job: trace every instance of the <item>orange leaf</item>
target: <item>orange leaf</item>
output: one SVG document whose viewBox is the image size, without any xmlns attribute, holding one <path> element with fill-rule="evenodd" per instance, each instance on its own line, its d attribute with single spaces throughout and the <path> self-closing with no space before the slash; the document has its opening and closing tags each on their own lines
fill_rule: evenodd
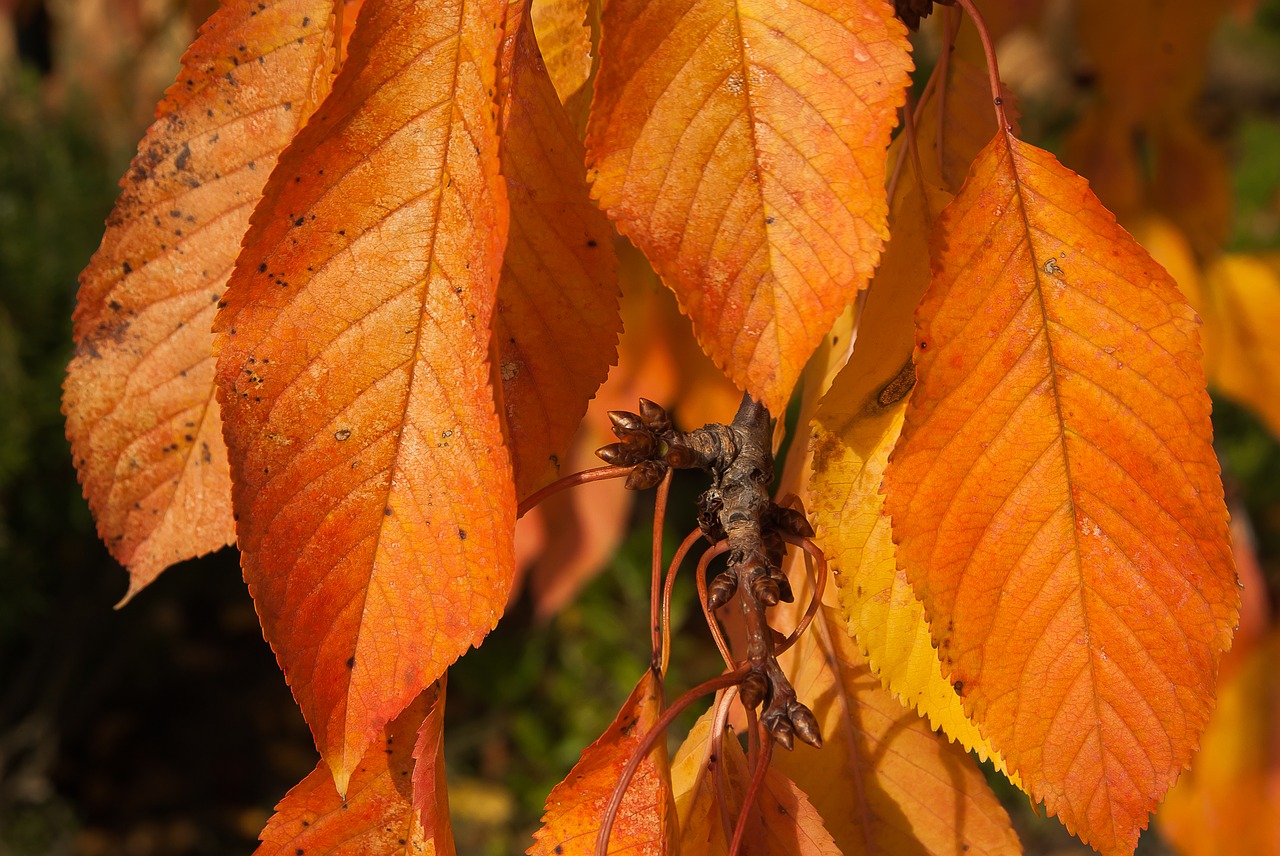
<svg viewBox="0 0 1280 856">
<path fill-rule="evenodd" d="M 600 69 L 587 130 L 594 195 L 675 291 L 704 348 L 738 385 L 764 402 L 774 414 L 782 412 L 801 369 L 839 313 L 868 281 L 886 236 L 885 151 L 911 66 L 904 29 L 884 0 L 826 1 L 781 6 L 731 0 L 614 0 L 605 6 Z"/>
<path fill-rule="evenodd" d="M 1148 815 L 1188 761 L 1212 707 L 1212 688 L 1221 652 L 1229 646 L 1239 603 L 1194 318 L 1166 273 L 1118 226 L 1080 179 L 1043 152 L 1001 132 L 980 155 L 963 190 L 944 213 L 936 230 L 933 282 L 917 314 L 917 385 L 884 482 L 900 560 L 925 606 L 943 663 L 979 727 L 1037 799 L 1101 853 L 1131 852 Z"/>
<path fill-rule="evenodd" d="M 1206 338 L 1211 345 L 1207 365 L 1210 381 L 1225 394 L 1255 411 L 1274 434 L 1280 436 L 1280 347 L 1275 338 L 1276 324 L 1280 323 L 1280 272 L 1261 257 L 1243 254 L 1227 254 L 1216 259 L 1205 273 L 1207 300 L 1205 311 Z"/>
<path fill-rule="evenodd" d="M 593 854 L 605 810 L 623 770 L 635 750 L 663 712 L 662 688 L 653 670 L 647 671 L 607 731 L 585 751 L 566 779 L 548 795 L 542 826 L 528 852 L 532 856 L 569 856 Z M 608 853 L 663 854 L 673 852 L 676 829 L 669 768 L 665 741 L 660 739 L 639 767 L 625 795 L 612 830 Z"/>
<path fill-rule="evenodd" d="M 527 15 L 515 37 L 512 68 L 503 114 L 501 161 L 510 203 L 511 226 L 493 321 L 509 444 L 512 454 L 518 496 L 524 497 L 558 475 L 559 467 L 590 400 L 616 360 L 621 321 L 618 308 L 617 263 L 610 224 L 589 198 L 582 161 L 585 152 L 559 102 L 538 53 Z"/>
<path fill-rule="evenodd" d="M 905 707 L 881 685 L 833 609 L 824 607 L 814 626 L 780 662 L 791 677 L 798 696 L 817 716 L 825 744 L 820 750 L 798 742 L 793 752 L 775 754 L 774 764 L 809 794 L 844 856 L 864 856 L 911 852 L 921 847 L 931 853 L 963 851 L 969 854 L 1017 854 L 1022 852 L 1007 815 L 971 757 L 963 749 L 934 732 L 926 720 Z"/>
<path fill-rule="evenodd" d="M 425 776 L 443 781 L 443 757 L 438 751 L 438 735 L 443 719 L 444 703 L 441 686 L 435 685 L 424 692 L 380 735 L 352 775 L 345 799 L 334 789 L 332 773 L 322 759 L 315 770 L 285 796 L 261 835 L 262 843 L 254 856 L 361 856 L 365 854 L 418 854 L 422 856 L 452 856 L 454 848 L 446 795 L 441 792 L 438 800 L 420 813 L 415 804 L 416 779 Z M 415 734 L 421 725 L 422 733 L 435 732 L 437 739 L 431 753 L 420 755 L 415 748 Z"/>
<path fill-rule="evenodd" d="M 328 27 L 334 0 L 278 0 L 269 4 L 235 0 L 215 12 L 183 59 L 182 72 L 166 94 L 129 170 L 121 181 L 123 192 L 111 215 L 101 247 L 83 273 L 75 317 L 76 352 L 65 383 L 64 408 L 74 459 L 103 541 L 132 574 L 126 601 L 171 564 L 232 543 L 231 487 L 215 389 L 210 326 L 252 211 L 278 154 L 329 88 L 333 36 Z"/>
<path fill-rule="evenodd" d="M 1254 650 L 1237 674 L 1220 688 L 1218 706 L 1203 737 L 1202 748 L 1188 772 L 1171 791 L 1158 816 L 1160 834 L 1186 856 L 1210 856 L 1227 852 L 1236 856 L 1273 856 L 1280 851 L 1280 742 L 1280 626 Z"/>
<path fill-rule="evenodd" d="M 531 13 L 538 44 L 557 94 L 576 129 L 585 127 L 591 96 L 591 84 L 594 61 L 594 42 L 598 38 L 601 0 L 533 0 Z"/>
<path fill-rule="evenodd" d="M 728 789 L 725 798 L 731 823 L 737 821 L 752 774 L 737 737 L 729 730 L 724 737 L 723 777 L 716 769 L 716 763 L 711 756 L 711 710 L 696 723 L 682 745 L 672 766 L 673 786 L 680 811 L 681 852 L 710 856 L 722 856 L 727 853 L 733 827 L 726 830 L 715 791 L 722 783 Z M 837 856 L 841 853 L 806 794 L 775 766 L 765 772 L 763 785 L 752 807 L 742 848 L 743 856 Z"/>
<path fill-rule="evenodd" d="M 496 0 L 423 4 L 402 0 L 367 3 L 332 94 L 283 156 L 256 214 L 217 321 L 218 376 L 232 466 L 243 568 L 265 631 L 340 790 L 377 731 L 494 626 L 504 607 L 513 572 L 514 498 L 510 470 L 489 385 L 489 326 L 507 221 L 504 186 L 499 175 L 492 92 L 503 4 Z"/>
</svg>

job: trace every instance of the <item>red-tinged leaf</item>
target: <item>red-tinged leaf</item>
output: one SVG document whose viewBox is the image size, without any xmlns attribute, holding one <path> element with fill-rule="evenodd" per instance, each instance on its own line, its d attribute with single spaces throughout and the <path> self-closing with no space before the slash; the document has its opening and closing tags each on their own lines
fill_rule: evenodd
<svg viewBox="0 0 1280 856">
<path fill-rule="evenodd" d="M 662 689 L 654 671 L 647 671 L 608 730 L 586 750 L 565 780 L 553 789 L 546 802 L 543 825 L 528 853 L 532 856 L 588 856 L 595 853 L 597 835 L 613 791 L 634 751 L 663 712 Z M 677 832 L 671 788 L 671 781 L 665 741 L 659 740 L 637 770 L 624 797 L 611 833 L 608 853 L 671 854 Z"/>
<path fill-rule="evenodd" d="M 1098 203 L 1084 182 L 1045 153 L 1001 132 L 980 155 L 962 192 L 943 214 L 934 236 L 933 281 L 917 315 L 917 384 L 884 482 L 900 560 L 923 603 L 945 668 L 982 731 L 1032 793 L 1084 840 L 1103 853 L 1129 853 L 1154 807 L 1190 759 L 1210 711 L 1218 660 L 1230 643 L 1239 603 L 1194 317 L 1168 277 Z"/>
<path fill-rule="evenodd" d="M 873 673 L 851 637 L 841 631 L 844 623 L 833 608 L 824 607 L 812 630 L 780 659 L 801 701 L 810 707 L 818 720 L 825 744 L 820 750 L 798 742 L 792 752 L 775 754 L 774 765 L 806 791 L 844 856 L 906 853 L 921 846 L 928 853 L 1021 854 L 1021 848 L 1005 811 L 991 790 L 976 763 L 960 746 L 935 732 L 927 721 L 893 697 Z"/>
<path fill-rule="evenodd" d="M 719 762 L 713 759 L 711 736 L 712 721 L 709 710 L 696 724 L 682 745 L 672 766 L 673 785 L 680 817 L 681 852 L 710 856 L 726 856 L 734 829 L 724 821 L 737 822 L 751 778 L 751 771 L 738 739 L 730 730 L 725 733 L 723 744 L 725 757 Z M 841 852 L 806 794 L 776 767 L 766 771 L 762 787 L 749 812 L 748 824 L 742 844 L 742 856 L 840 856 Z M 722 816 L 716 790 L 723 786 L 728 818 Z M 716 770 L 718 762 L 723 764 L 723 771 Z"/>
<path fill-rule="evenodd" d="M 420 812 L 413 797 L 418 777 L 443 780 L 443 757 L 438 750 L 438 736 L 443 719 L 444 699 L 440 685 L 427 689 L 381 733 L 351 776 L 345 799 L 335 790 L 331 771 L 322 759 L 315 770 L 285 796 L 264 830 L 256 856 L 401 856 L 452 856 L 454 849 L 446 796 L 442 794 L 425 810 Z M 438 735 L 432 753 L 423 755 L 413 747 L 420 727 L 422 735 L 432 732 Z"/>
<path fill-rule="evenodd" d="M 127 600 L 171 564 L 234 542 L 230 481 L 214 384 L 211 324 L 253 208 L 280 152 L 328 89 L 334 48 L 329 24 L 334 0 L 233 0 L 212 15 L 184 58 L 181 74 L 167 92 L 129 170 L 100 248 L 82 274 L 75 320 L 76 354 L 68 369 L 63 405 L 74 459 L 102 539 L 131 575 Z"/>
<path fill-rule="evenodd" d="M 886 235 L 885 151 L 911 68 L 904 28 L 884 0 L 777 5 L 733 0 L 613 0 L 604 10 L 601 62 L 587 131 L 594 195 L 677 294 L 704 348 L 736 383 L 781 413 L 802 367 L 838 314 L 870 279 Z"/>
<path fill-rule="evenodd" d="M 583 166 L 584 150 L 548 79 L 526 14 L 514 38 L 511 69 L 503 106 L 502 173 L 507 183 L 511 223 L 492 329 L 499 361 L 508 442 L 514 465 L 517 496 L 524 497 L 555 477 L 589 402 L 616 360 L 621 321 L 618 308 L 617 263 L 610 224 L 589 198 Z"/>
<path fill-rule="evenodd" d="M 283 156 L 258 209 L 217 320 L 218 376 L 233 474 L 244 571 L 265 631 L 340 790 L 376 732 L 494 625 L 505 606 L 513 572 L 514 494 L 489 380 L 489 327 L 507 222 L 504 188 L 499 173 L 492 92 L 503 7 L 499 0 L 437 3 L 371 0 L 361 13 L 346 62 L 329 98 Z"/>
<path fill-rule="evenodd" d="M 421 723 L 412 754 L 414 761 L 412 780 L 412 805 L 417 812 L 421 824 L 433 838 L 438 853 L 451 855 L 455 849 L 449 814 L 448 792 L 443 747 L 443 731 L 446 680 L 442 679 L 422 694 L 430 702 L 429 711 Z"/>
</svg>

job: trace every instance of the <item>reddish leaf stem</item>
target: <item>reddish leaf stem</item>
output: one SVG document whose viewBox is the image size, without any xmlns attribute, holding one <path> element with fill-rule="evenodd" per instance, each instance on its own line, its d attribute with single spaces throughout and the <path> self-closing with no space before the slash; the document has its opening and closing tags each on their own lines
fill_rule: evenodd
<svg viewBox="0 0 1280 856">
<path fill-rule="evenodd" d="M 607 856 L 609 837 L 626 791 L 639 767 L 657 741 L 680 713 L 697 699 L 709 693 L 738 684 L 749 671 L 749 667 L 744 666 L 724 673 L 692 688 L 665 710 L 654 725 L 642 738 L 633 752 L 612 794 L 597 836 L 595 852 L 596 856 Z"/>
<path fill-rule="evenodd" d="M 709 744 L 712 762 L 716 765 L 714 769 L 714 789 L 725 841 L 731 840 L 734 824 L 732 812 L 728 802 L 727 764 L 725 759 L 724 738 L 728 725 L 729 712 L 733 701 L 737 695 L 737 687 L 729 690 L 720 702 L 713 719 L 711 737 Z"/>
<path fill-rule="evenodd" d="M 729 851 L 729 856 L 737 856 L 740 851 L 750 812 L 759 795 L 763 785 L 763 781 L 771 760 L 773 740 L 767 733 L 761 733 L 758 738 L 760 746 L 759 756 L 753 768 L 750 784 L 742 802 L 732 842 Z M 762 732 L 765 727 L 761 724 L 756 727 Z"/>
<path fill-rule="evenodd" d="M 954 0 L 955 4 L 962 8 L 974 23 L 983 48 L 986 60 L 989 80 L 998 127 L 1008 133 L 1012 133 L 1012 127 L 1006 116 L 1003 104 L 998 66 L 994 46 L 983 19 L 972 0 Z"/>
<path fill-rule="evenodd" d="M 518 504 L 517 517 L 521 517 L 548 497 L 569 488 L 596 481 L 627 476 L 633 468 L 629 466 L 604 466 L 586 470 L 566 476 L 545 486 L 527 497 Z"/>
<path fill-rule="evenodd" d="M 809 572 L 814 586 L 814 593 L 804 614 L 794 630 L 775 650 L 775 656 L 784 652 L 792 646 L 811 624 L 821 605 L 826 583 L 827 569 L 824 553 L 811 540 L 787 534 L 783 536 L 788 543 L 803 548 L 806 552 L 806 568 Z M 810 562 L 810 558 L 817 562 L 816 572 Z"/>
<path fill-rule="evenodd" d="M 677 572 L 687 555 L 694 545 L 702 536 L 701 529 L 695 529 L 686 537 L 677 550 L 667 573 L 662 596 L 662 615 L 661 619 L 663 630 L 661 673 L 665 677 L 670 659 L 671 607 L 674 584 Z"/>
<path fill-rule="evenodd" d="M 663 570 L 662 553 L 665 519 L 673 471 L 668 469 L 658 486 L 655 498 L 655 506 L 653 524 L 651 571 L 650 619 L 651 639 L 651 662 L 658 670 L 659 682 L 666 671 L 665 665 L 668 660 L 666 644 L 661 618 Z"/>
<path fill-rule="evenodd" d="M 706 572 L 711 560 L 728 551 L 730 547 L 728 541 L 724 540 L 705 551 L 699 561 L 696 576 L 696 580 L 699 598 L 709 628 L 727 666 L 732 668 L 735 663 L 728 645 L 714 613 L 708 605 L 708 593 L 706 579 Z"/>
</svg>

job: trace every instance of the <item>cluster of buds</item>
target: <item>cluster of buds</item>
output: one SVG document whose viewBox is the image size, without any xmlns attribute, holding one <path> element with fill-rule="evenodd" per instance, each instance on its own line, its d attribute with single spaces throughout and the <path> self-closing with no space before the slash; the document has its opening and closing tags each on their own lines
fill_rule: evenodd
<svg viewBox="0 0 1280 856">
<path fill-rule="evenodd" d="M 659 405 L 649 400 L 640 398 L 640 414 L 620 410 L 607 412 L 619 442 L 603 446 L 595 454 L 609 464 L 616 466 L 629 466 L 633 469 L 625 481 L 625 488 L 633 490 L 643 490 L 657 486 L 671 468 L 686 468 L 694 465 L 694 456 L 687 448 L 679 444 L 667 411 Z"/>
</svg>

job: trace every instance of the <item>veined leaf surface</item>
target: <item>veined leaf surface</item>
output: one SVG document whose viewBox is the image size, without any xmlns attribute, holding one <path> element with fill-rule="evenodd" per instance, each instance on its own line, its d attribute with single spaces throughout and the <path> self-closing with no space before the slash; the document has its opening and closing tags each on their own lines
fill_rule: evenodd
<svg viewBox="0 0 1280 856">
<path fill-rule="evenodd" d="M 532 856 L 588 856 L 596 852 L 596 840 L 614 788 L 635 749 L 662 714 L 662 689 L 652 668 L 643 677 L 606 732 L 584 752 L 565 780 L 554 788 L 547 799 L 542 828 L 536 833 L 534 845 L 527 851 Z M 608 852 L 662 856 L 670 852 L 677 833 L 669 765 L 665 741 L 660 739 L 638 768 L 623 799 L 610 835 Z"/>
<path fill-rule="evenodd" d="M 726 856 L 733 832 L 732 824 L 743 809 L 743 800 L 751 778 L 751 770 L 737 737 L 729 730 L 724 736 L 724 758 L 712 759 L 712 711 L 708 711 L 698 721 L 679 749 L 672 767 L 673 787 L 680 818 L 681 852 L 715 856 Z M 742 856 L 837 856 L 841 853 L 807 795 L 774 765 L 766 771 L 762 787 L 753 806 L 745 808 L 751 812 L 742 844 Z M 722 816 L 716 789 L 723 787 L 729 817 Z"/>
<path fill-rule="evenodd" d="M 813 424 L 814 473 L 810 481 L 813 519 L 838 588 L 843 631 L 855 637 L 873 671 L 893 694 L 928 718 L 932 725 L 1005 772 L 1004 761 L 990 746 L 964 712 L 959 696 L 944 676 L 923 607 L 897 562 L 880 486 L 889 455 L 897 442 L 914 381 L 912 317 L 928 283 L 928 236 L 933 220 L 951 198 L 949 194 L 904 178 L 906 185 L 895 208 L 894 234 L 867 297 L 853 354 L 822 400 Z"/>
<path fill-rule="evenodd" d="M 437 738 L 433 754 L 423 756 L 414 750 L 418 731 L 439 733 L 443 718 L 444 701 L 440 685 L 425 690 L 372 744 L 351 777 L 345 799 L 334 788 L 333 777 L 324 761 L 283 798 L 261 836 L 262 843 L 254 856 L 295 856 L 301 852 L 313 856 L 362 856 L 369 853 L 393 856 L 453 856 L 454 846 L 445 797 L 422 812 L 414 802 L 415 780 L 422 776 L 443 779 L 444 763 Z"/>
<path fill-rule="evenodd" d="M 229 0 L 208 20 L 186 55 L 177 81 L 168 90 L 127 174 L 100 248 L 82 275 L 75 321 L 76 354 L 69 367 L 64 399 L 68 435 L 79 474 L 104 543 L 131 574 L 127 600 L 172 564 L 234 542 L 230 479 L 214 382 L 211 324 L 252 212 L 279 153 L 329 89 L 333 59 L 332 0 Z"/>
<path fill-rule="evenodd" d="M 225 412 L 244 572 L 265 630 L 340 791 L 374 735 L 464 651 L 491 630 L 504 608 L 513 572 L 514 491 L 489 380 L 489 328 L 507 223 L 505 190 L 499 173 L 493 90 L 504 6 L 499 0 L 431 3 L 383 0 L 366 5 L 333 92 L 281 159 L 257 211 L 216 324 L 220 397 Z"/>
<path fill-rule="evenodd" d="M 1086 183 L 1043 152 L 1001 131 L 978 157 L 966 186 L 940 219 L 934 238 L 933 282 L 917 314 L 917 384 L 884 482 L 899 558 L 923 603 L 945 668 L 983 732 L 1036 798 L 1100 853 L 1130 853 L 1156 804 L 1188 762 L 1211 710 L 1216 667 L 1236 622 L 1238 602 L 1217 460 L 1213 453 L 1196 320 L 1170 280 L 1090 193 Z"/>
<path fill-rule="evenodd" d="M 560 103 L 540 57 L 529 16 L 524 14 L 514 40 L 502 114 L 501 168 L 508 188 L 511 225 L 498 291 L 493 330 L 499 365 L 508 442 L 512 456 L 518 496 L 525 496 L 556 477 L 588 404 L 617 358 L 617 341 L 622 326 L 618 303 L 618 266 L 609 222 L 590 199 L 583 166 L 584 150 Z"/>
<path fill-rule="evenodd" d="M 1017 854 L 1022 852 L 1007 815 L 971 757 L 959 747 L 938 734 L 915 712 L 905 707 L 885 689 L 842 626 L 837 612 L 825 606 L 814 626 L 780 661 L 792 680 L 798 696 L 817 716 L 825 744 L 820 750 L 798 742 L 792 752 L 774 754 L 774 765 L 806 792 L 844 856 L 884 856 L 910 852 L 919 847 L 930 853 Z"/>
<path fill-rule="evenodd" d="M 869 280 L 886 236 L 885 153 L 910 68 L 904 29 L 884 0 L 777 4 L 737 0 L 612 0 L 604 10 L 601 60 L 586 140 L 595 196 L 676 293 L 704 348 L 736 383 L 779 414 L 802 368 L 835 318 Z"/>
</svg>

